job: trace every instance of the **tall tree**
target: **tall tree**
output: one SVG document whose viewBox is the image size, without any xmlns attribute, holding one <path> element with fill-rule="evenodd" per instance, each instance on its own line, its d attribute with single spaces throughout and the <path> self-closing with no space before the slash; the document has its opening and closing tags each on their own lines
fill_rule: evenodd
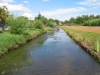
<svg viewBox="0 0 100 75">
<path fill-rule="evenodd" d="M 59 25 L 60 21 L 56 19 L 54 20 L 57 25 Z"/>
<path fill-rule="evenodd" d="M 47 18 L 43 16 L 39 13 L 37 17 L 35 17 L 35 20 L 39 20 L 42 21 L 45 26 L 47 26 L 48 19 Z"/>
<path fill-rule="evenodd" d="M 76 19 L 76 24 L 82 24 L 84 22 L 84 18 L 80 16 L 79 15 Z"/>
<path fill-rule="evenodd" d="M 97 15 L 96 18 L 99 19 L 100 19 L 100 15 Z"/>
<path fill-rule="evenodd" d="M 37 17 L 35 17 L 35 20 L 40 20 L 42 18 L 42 14 L 41 16 L 40 11 Z"/>
<path fill-rule="evenodd" d="M 67 20 L 66 20 L 62 23 L 65 25 L 69 24 L 70 22 Z"/>
<path fill-rule="evenodd" d="M 9 13 L 7 7 L 5 6 L 1 6 L 0 9 L 0 19 L 2 27 L 2 30 L 4 30 L 5 22 L 6 22 L 6 18 L 7 18 Z"/>
<path fill-rule="evenodd" d="M 91 20 L 96 18 L 95 17 L 93 14 L 88 17 L 91 19 Z"/>
<path fill-rule="evenodd" d="M 75 21 L 74 17 L 71 17 L 70 21 L 72 24 L 76 22 Z"/>
</svg>

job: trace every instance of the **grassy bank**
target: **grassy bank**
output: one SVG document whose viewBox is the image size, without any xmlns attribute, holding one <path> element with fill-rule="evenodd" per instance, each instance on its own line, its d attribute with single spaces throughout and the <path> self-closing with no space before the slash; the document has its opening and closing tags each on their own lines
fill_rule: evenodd
<svg viewBox="0 0 100 75">
<path fill-rule="evenodd" d="M 52 30 L 53 29 L 49 27 L 45 27 L 44 30 L 39 29 L 35 29 L 27 30 L 26 31 L 24 34 L 14 35 L 16 34 L 11 34 L 10 31 L 5 31 L 7 32 L 0 33 L 0 56 L 1 56 L 6 53 L 9 52 L 9 51 L 19 47 L 19 46 L 24 44 L 28 41 L 33 39 L 42 34 L 48 31 L 48 30 Z"/>
<path fill-rule="evenodd" d="M 76 30 L 69 28 L 65 27 L 61 27 L 76 41 L 82 48 L 83 46 L 84 50 L 86 50 L 88 52 L 98 60 L 99 63 L 100 61 L 100 33 L 86 32 L 87 31 Z"/>
</svg>

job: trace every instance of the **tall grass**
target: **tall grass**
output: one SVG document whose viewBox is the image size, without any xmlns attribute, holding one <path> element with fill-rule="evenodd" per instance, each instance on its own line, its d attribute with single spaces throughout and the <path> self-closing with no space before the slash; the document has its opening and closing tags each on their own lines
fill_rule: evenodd
<svg viewBox="0 0 100 75">
<path fill-rule="evenodd" d="M 8 52 L 8 48 L 11 49 L 9 48 L 14 48 L 18 46 L 18 44 L 25 43 L 26 42 L 24 38 L 23 40 L 23 35 L 16 35 L 8 33 L 2 33 L 4 34 L 0 34 L 0 53 L 1 55 L 5 53 L 6 52 Z"/>
</svg>

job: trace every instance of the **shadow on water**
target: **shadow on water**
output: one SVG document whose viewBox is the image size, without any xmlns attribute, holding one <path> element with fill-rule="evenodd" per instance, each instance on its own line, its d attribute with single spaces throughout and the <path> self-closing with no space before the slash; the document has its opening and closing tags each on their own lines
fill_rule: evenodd
<svg viewBox="0 0 100 75">
<path fill-rule="evenodd" d="M 99 64 L 87 53 L 71 39 L 62 29 L 58 28 L 54 29 L 54 30 L 42 35 L 36 39 L 31 41 L 27 44 L 23 46 L 18 49 L 14 50 L 7 54 L 3 57 L 0 60 L 0 74 L 7 75 L 100 75 L 100 64 Z"/>
</svg>

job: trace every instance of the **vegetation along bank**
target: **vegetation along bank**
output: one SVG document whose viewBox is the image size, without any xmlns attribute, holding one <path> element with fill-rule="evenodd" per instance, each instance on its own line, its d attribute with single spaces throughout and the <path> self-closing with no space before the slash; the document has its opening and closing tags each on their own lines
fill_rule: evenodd
<svg viewBox="0 0 100 75">
<path fill-rule="evenodd" d="M 6 53 L 9 52 L 9 51 L 19 47 L 21 45 L 25 44 L 26 42 L 31 40 L 44 33 L 47 32 L 47 31 L 53 29 L 49 27 L 45 27 L 45 29 L 44 30 L 36 29 L 27 30 L 27 33 L 22 34 L 18 35 L 14 34 L 10 34 L 10 32 L 6 31 L 2 33 L 0 33 L 0 56 L 1 56 Z"/>
<path fill-rule="evenodd" d="M 84 48 L 84 50 L 85 50 L 89 53 L 95 58 L 99 61 L 97 62 L 100 62 L 100 33 L 90 32 L 79 30 L 74 29 L 68 26 L 63 26 L 60 28 L 63 28 L 68 34 L 69 35 L 76 41 L 74 42 L 77 42 L 80 46 Z M 72 27 L 73 27 L 73 26 L 72 25 Z M 92 27 L 91 26 L 91 28 L 92 28 Z M 79 27 L 79 29 L 80 29 L 80 28 Z"/>
<path fill-rule="evenodd" d="M 42 34 L 48 31 L 53 29 L 57 25 L 59 21 L 58 20 L 54 20 L 50 18 L 51 19 L 48 19 L 43 16 L 39 13 L 37 17 L 36 16 L 34 20 L 31 20 L 24 16 L 15 16 L 11 14 L 9 14 L 9 13 L 6 6 L 2 6 L 1 8 L 0 6 L 0 12 L 1 10 L 0 15 L 0 56 L 4 55 L 5 53 L 9 52 L 9 51 L 19 47 L 19 46 L 24 44 L 28 41 L 33 39 Z"/>
</svg>

